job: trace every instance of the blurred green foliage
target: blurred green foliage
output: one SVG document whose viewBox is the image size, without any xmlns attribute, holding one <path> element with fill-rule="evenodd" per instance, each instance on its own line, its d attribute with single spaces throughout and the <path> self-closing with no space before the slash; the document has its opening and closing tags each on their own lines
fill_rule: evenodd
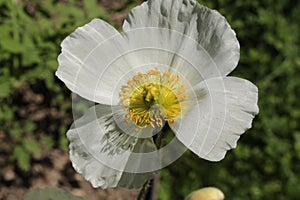
<svg viewBox="0 0 300 200">
<path fill-rule="evenodd" d="M 207 162 L 198 158 L 193 153 L 189 152 L 173 164 L 162 171 L 159 189 L 160 199 L 183 199 L 185 195 L 201 187 L 210 185 L 219 187 L 226 194 L 226 199 L 241 200 L 250 199 L 254 200 L 263 199 L 297 199 L 300 195 L 300 86 L 300 39 L 299 35 L 300 9 L 300 1 L 283 0 L 279 1 L 269 0 L 262 1 L 256 0 L 235 1 L 231 0 L 199 0 L 201 4 L 217 10 L 223 14 L 236 32 L 241 45 L 241 57 L 239 65 L 232 75 L 248 79 L 255 83 L 259 89 L 259 101 L 260 113 L 254 120 L 253 127 L 239 140 L 237 149 L 228 153 L 225 159 L 218 163 Z M 63 39 L 78 27 L 97 17 L 108 20 L 110 15 L 123 9 L 130 9 L 139 1 L 120 0 L 125 7 L 114 10 L 104 10 L 96 1 L 70 0 L 0 0 L 0 130 L 7 134 L 13 146 L 10 162 L 16 162 L 21 169 L 29 171 L 32 154 L 41 152 L 45 149 L 56 148 L 67 149 L 67 141 L 65 135 L 67 128 L 66 124 L 58 123 L 54 128 L 50 125 L 40 124 L 34 119 L 23 117 L 18 114 L 20 107 L 16 92 L 25 84 L 29 84 L 32 88 L 38 87 L 38 93 L 42 93 L 47 99 L 43 102 L 43 106 L 49 108 L 57 108 L 62 114 L 71 113 L 69 93 L 61 82 L 55 78 L 54 72 L 57 68 L 57 57 L 60 51 L 60 44 Z"/>
<path fill-rule="evenodd" d="M 69 93 L 55 77 L 54 73 L 57 68 L 57 57 L 60 51 L 60 42 L 77 27 L 83 25 L 93 18 L 98 17 L 107 19 L 108 15 L 96 1 L 77 1 L 73 0 L 67 1 L 18 0 L 0 0 L 0 75 L 0 126 L 4 133 L 9 135 L 9 142 L 13 144 L 13 151 L 11 155 L 11 161 L 16 162 L 21 169 L 26 171 L 30 169 L 30 162 L 33 153 L 41 153 L 43 148 L 51 148 L 57 146 L 63 149 L 67 149 L 68 142 L 65 135 L 66 129 L 66 125 L 62 125 L 51 132 L 48 126 L 50 125 L 40 124 L 35 120 L 30 118 L 30 114 L 26 113 L 22 118 L 19 113 L 19 106 L 24 107 L 25 112 L 30 109 L 30 102 L 25 102 L 20 99 L 24 94 L 18 96 L 15 91 L 27 84 L 34 88 L 46 98 L 39 106 L 42 108 L 47 107 L 46 113 L 53 108 L 57 108 L 60 112 L 65 113 L 70 112 L 70 99 L 65 100 Z M 20 93 L 25 93 L 26 91 L 21 89 Z M 44 134 L 37 135 L 40 131 Z"/>
</svg>

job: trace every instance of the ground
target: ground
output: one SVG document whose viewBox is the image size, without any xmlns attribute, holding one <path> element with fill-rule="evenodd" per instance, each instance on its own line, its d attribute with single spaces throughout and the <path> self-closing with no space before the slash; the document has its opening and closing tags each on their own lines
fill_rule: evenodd
<svg viewBox="0 0 300 200">
<path fill-rule="evenodd" d="M 44 153 L 43 155 L 35 156 L 34 157 L 31 169 L 27 174 L 19 173 L 16 166 L 8 166 L 1 171 L 1 179 L 3 179 L 0 190 L 0 200 L 20 200 L 25 193 L 36 187 L 43 187 L 52 186 L 67 190 L 68 191 L 75 195 L 83 197 L 84 199 L 93 200 L 130 200 L 136 198 L 138 190 L 130 190 L 123 188 L 109 189 L 105 190 L 99 189 L 94 189 L 88 181 L 84 180 L 82 176 L 74 171 L 69 160 L 68 153 L 61 150 L 56 149 Z"/>
<path fill-rule="evenodd" d="M 139 190 L 130 190 L 123 188 L 108 189 L 104 190 L 100 189 L 94 189 L 88 181 L 84 180 L 80 174 L 76 173 L 71 164 L 67 150 L 63 150 L 59 147 L 58 142 L 54 142 L 53 148 L 47 148 L 42 146 L 43 149 L 41 153 L 34 153 L 32 156 L 29 170 L 23 171 L 11 157 L 14 147 L 21 140 L 13 137 L 9 134 L 10 130 L 1 129 L 0 130 L 0 200 L 20 200 L 26 192 L 30 191 L 36 187 L 43 187 L 52 186 L 60 188 L 70 192 L 75 195 L 80 196 L 88 200 L 127 200 L 136 199 Z M 54 141 L 60 137 L 58 131 L 61 126 L 69 127 L 73 120 L 70 113 L 61 111 L 63 106 L 52 106 L 49 103 L 55 95 L 51 96 L 51 92 L 47 90 L 43 81 L 39 81 L 33 84 L 24 84 L 12 94 L 12 104 L 16 106 L 15 117 L 19 124 L 23 124 L 29 119 L 35 123 L 35 131 L 31 134 L 24 134 L 24 140 L 30 138 L 35 140 L 41 142 L 43 136 L 51 137 Z M 66 95 L 70 95 L 68 92 Z"/>
</svg>

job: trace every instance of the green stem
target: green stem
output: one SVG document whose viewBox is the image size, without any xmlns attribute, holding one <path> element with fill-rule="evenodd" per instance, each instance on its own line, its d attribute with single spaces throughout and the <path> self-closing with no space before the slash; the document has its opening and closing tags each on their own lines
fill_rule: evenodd
<svg viewBox="0 0 300 200">
<path fill-rule="evenodd" d="M 137 196 L 137 200 L 143 200 L 147 192 L 149 187 L 150 187 L 150 180 L 147 180 L 144 184 L 142 188 L 139 193 L 138 198 Z"/>
<path fill-rule="evenodd" d="M 155 141 L 154 141 L 157 148 L 158 149 L 160 149 L 162 144 L 162 136 L 163 132 L 161 131 L 158 133 L 157 134 Z"/>
<path fill-rule="evenodd" d="M 140 191 L 139 196 L 138 194 L 137 200 L 143 200 L 145 196 L 148 191 L 149 187 L 150 189 L 151 180 L 147 180 L 144 184 L 141 190 Z M 161 131 L 157 133 L 156 137 L 154 142 L 158 150 L 159 148 L 160 150 L 162 143 L 162 137 L 163 131 Z"/>
</svg>

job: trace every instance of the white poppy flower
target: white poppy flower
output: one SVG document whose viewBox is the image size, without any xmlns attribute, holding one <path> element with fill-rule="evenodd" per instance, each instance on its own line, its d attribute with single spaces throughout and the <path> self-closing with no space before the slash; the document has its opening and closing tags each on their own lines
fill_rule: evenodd
<svg viewBox="0 0 300 200">
<path fill-rule="evenodd" d="M 227 76 L 237 65 L 239 58 L 239 45 L 235 33 L 222 15 L 199 4 L 194 0 L 150 0 L 132 9 L 124 23 L 122 34 L 101 19 L 96 19 L 77 29 L 61 43 L 62 51 L 58 58 L 59 66 L 56 74 L 71 91 L 90 101 L 97 103 L 93 106 L 79 119 L 75 120 L 67 135 L 70 142 L 70 158 L 75 169 L 91 182 L 93 186 L 102 188 L 122 186 L 133 188 L 138 188 L 158 170 L 176 160 L 184 151 L 186 147 L 202 158 L 212 161 L 218 161 L 224 158 L 227 151 L 235 147 L 240 135 L 250 128 L 254 116 L 258 113 L 257 100 L 258 92 L 257 87 L 247 80 Z M 153 138 L 158 132 L 165 134 L 168 127 L 175 135 L 174 139 L 157 151 Z"/>
</svg>

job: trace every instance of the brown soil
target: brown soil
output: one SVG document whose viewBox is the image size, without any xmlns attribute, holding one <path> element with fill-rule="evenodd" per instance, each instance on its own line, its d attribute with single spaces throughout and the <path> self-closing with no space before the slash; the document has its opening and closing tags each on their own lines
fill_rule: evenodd
<svg viewBox="0 0 300 200">
<path fill-rule="evenodd" d="M 36 187 L 40 187 L 40 188 L 52 186 L 60 188 L 70 192 L 75 195 L 80 196 L 87 200 L 127 200 L 136 199 L 139 190 L 129 190 L 125 188 L 105 189 L 107 190 L 98 189 L 94 189 L 89 182 L 83 179 L 81 175 L 75 172 L 70 163 L 68 154 L 62 150 L 54 149 L 46 152 L 41 155 L 36 155 L 33 160 L 31 170 L 25 174 L 20 174 L 17 169 L 17 167 L 11 166 L 5 167 L 1 172 L 3 181 L 0 188 L 0 200 L 20 200 L 25 193 Z"/>
</svg>

